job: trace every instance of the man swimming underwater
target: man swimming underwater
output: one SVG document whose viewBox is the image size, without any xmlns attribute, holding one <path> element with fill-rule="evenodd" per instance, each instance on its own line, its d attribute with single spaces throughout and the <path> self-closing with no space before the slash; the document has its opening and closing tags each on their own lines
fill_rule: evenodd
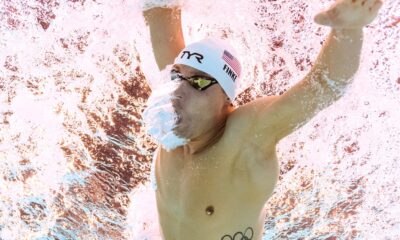
<svg viewBox="0 0 400 240">
<path fill-rule="evenodd" d="M 215 39 L 206 39 L 185 46 L 181 26 L 181 9 L 175 1 L 168 4 L 144 2 L 144 15 L 150 29 L 154 54 L 160 70 L 167 69 L 170 81 L 162 89 L 154 90 L 149 100 L 144 116 L 149 132 L 159 141 L 160 145 L 155 156 L 156 197 L 160 223 L 163 238 L 167 240 L 223 240 L 244 239 L 261 240 L 263 233 L 265 216 L 264 205 L 272 193 L 279 174 L 275 146 L 283 138 L 302 126 L 320 111 L 333 103 L 341 97 L 359 66 L 364 27 L 374 20 L 382 4 L 381 0 L 337 0 L 329 9 L 316 15 L 315 22 L 333 28 L 311 70 L 303 79 L 282 95 L 259 98 L 245 105 L 236 108 L 231 104 L 237 95 L 236 84 L 241 77 L 241 66 L 236 53 L 227 42 Z"/>
</svg>

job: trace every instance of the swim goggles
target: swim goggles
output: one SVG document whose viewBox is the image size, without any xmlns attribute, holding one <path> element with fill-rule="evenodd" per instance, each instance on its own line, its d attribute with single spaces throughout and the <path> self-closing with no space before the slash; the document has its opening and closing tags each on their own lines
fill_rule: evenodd
<svg viewBox="0 0 400 240">
<path fill-rule="evenodd" d="M 216 79 L 203 76 L 197 76 L 197 75 L 189 77 L 183 77 L 183 75 L 179 72 L 175 70 L 171 70 L 171 80 L 184 80 L 188 81 L 191 86 L 200 91 L 201 91 L 205 90 L 211 86 L 216 83 L 218 83 Z"/>
</svg>

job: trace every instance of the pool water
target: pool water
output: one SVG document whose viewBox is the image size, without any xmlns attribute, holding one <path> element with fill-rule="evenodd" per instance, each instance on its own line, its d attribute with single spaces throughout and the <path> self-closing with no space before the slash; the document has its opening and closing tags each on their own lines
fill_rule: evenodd
<svg viewBox="0 0 400 240">
<path fill-rule="evenodd" d="M 155 202 L 149 182 L 152 155 L 157 146 L 145 132 L 141 115 L 146 106 L 151 87 L 159 84 L 160 79 L 152 52 L 148 31 L 136 0 L 100 0 L 41 0 L 37 1 L 1 1 L 0 7 L 0 239 L 149 239 L 159 239 Z M 303 127 L 280 142 L 277 149 L 280 165 L 280 178 L 274 193 L 266 204 L 265 239 L 400 239 L 400 177 L 398 173 L 400 168 L 400 63 L 397 58 L 400 52 L 400 1 L 386 0 L 378 19 L 365 29 L 365 40 L 360 69 L 343 98 L 321 112 Z M 187 43 L 209 36 L 228 38 L 240 54 L 245 78 L 240 84 L 241 93 L 234 105 L 238 106 L 265 95 L 280 95 L 300 80 L 310 69 L 330 29 L 313 24 L 312 18 L 317 12 L 330 5 L 333 1 L 293 1 L 239 0 L 235 1 L 187 0 L 182 15 L 185 39 Z"/>
</svg>

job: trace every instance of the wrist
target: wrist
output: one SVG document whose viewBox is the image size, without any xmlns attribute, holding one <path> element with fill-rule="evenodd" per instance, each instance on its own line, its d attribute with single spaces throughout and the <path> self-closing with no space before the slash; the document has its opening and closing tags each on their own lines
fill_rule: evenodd
<svg viewBox="0 0 400 240">
<path fill-rule="evenodd" d="M 177 8 L 166 8 L 156 7 L 143 11 L 143 15 L 147 23 L 148 24 L 154 27 L 155 26 L 162 26 L 166 27 L 174 25 L 179 25 L 180 27 L 181 21 L 181 10 Z"/>
<path fill-rule="evenodd" d="M 363 33 L 363 29 L 362 27 L 358 27 L 356 28 L 332 28 L 332 33 L 334 34 L 335 38 L 342 39 L 357 38 L 362 37 Z"/>
<path fill-rule="evenodd" d="M 143 12 L 146 12 L 155 8 L 164 8 L 169 9 L 176 8 L 180 9 L 181 8 L 183 4 L 183 0 L 140 0 L 140 4 Z"/>
<path fill-rule="evenodd" d="M 344 33 L 352 33 L 363 32 L 363 27 L 359 27 L 349 28 L 351 27 L 340 28 L 332 27 L 332 30 L 337 32 Z"/>
<path fill-rule="evenodd" d="M 176 13 L 177 12 L 175 11 L 180 9 L 165 7 L 155 7 L 151 8 L 148 9 L 144 10 L 143 11 L 143 16 L 147 19 L 148 19 L 155 16 L 155 17 L 159 18 L 161 16 L 167 16 L 172 15 Z"/>
</svg>

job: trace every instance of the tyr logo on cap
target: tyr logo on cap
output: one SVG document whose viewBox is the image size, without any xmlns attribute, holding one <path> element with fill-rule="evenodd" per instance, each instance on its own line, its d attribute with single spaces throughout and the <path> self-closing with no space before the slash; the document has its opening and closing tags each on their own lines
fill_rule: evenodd
<svg viewBox="0 0 400 240">
<path fill-rule="evenodd" d="M 189 51 L 183 51 L 183 52 L 181 56 L 182 59 L 185 55 L 187 55 L 187 59 L 189 59 L 193 56 L 195 56 L 196 60 L 201 64 L 202 64 L 201 59 L 202 61 L 204 57 L 202 57 L 204 56 L 200 54 L 195 52 L 193 53 L 192 53 Z"/>
</svg>

